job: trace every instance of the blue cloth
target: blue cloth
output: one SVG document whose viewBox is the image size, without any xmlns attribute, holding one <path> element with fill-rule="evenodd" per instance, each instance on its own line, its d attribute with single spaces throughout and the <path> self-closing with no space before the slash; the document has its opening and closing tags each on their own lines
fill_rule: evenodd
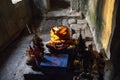
<svg viewBox="0 0 120 80">
<path fill-rule="evenodd" d="M 45 54 L 44 57 L 44 62 L 43 60 L 40 64 L 40 66 L 53 67 L 62 67 L 66 68 L 67 67 L 68 59 L 68 54 L 63 54 L 53 55 L 49 55 Z"/>
</svg>

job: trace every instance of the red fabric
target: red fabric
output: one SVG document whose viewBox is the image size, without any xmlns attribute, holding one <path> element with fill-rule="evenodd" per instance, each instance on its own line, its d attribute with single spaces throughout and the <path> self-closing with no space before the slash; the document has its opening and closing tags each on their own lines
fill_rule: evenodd
<svg viewBox="0 0 120 80">
<path fill-rule="evenodd" d="M 88 46 L 90 50 L 91 48 L 92 50 L 93 46 L 92 43 Z"/>
<path fill-rule="evenodd" d="M 35 56 L 36 56 L 40 57 L 40 53 L 38 47 L 34 45 L 33 48 L 34 48 L 34 52 Z"/>
</svg>

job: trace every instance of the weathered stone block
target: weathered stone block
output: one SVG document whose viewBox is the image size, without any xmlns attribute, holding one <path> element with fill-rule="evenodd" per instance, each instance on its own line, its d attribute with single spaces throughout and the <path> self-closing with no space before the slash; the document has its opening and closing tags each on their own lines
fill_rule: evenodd
<svg viewBox="0 0 120 80">
<path fill-rule="evenodd" d="M 85 19 L 83 20 L 77 19 L 77 24 L 87 24 L 87 20 Z"/>
<path fill-rule="evenodd" d="M 72 28 L 74 30 L 78 30 L 81 26 L 77 24 L 70 24 L 70 28 Z"/>
<path fill-rule="evenodd" d="M 86 27 L 85 29 L 85 33 L 86 37 L 92 37 L 92 34 L 89 27 Z"/>
<path fill-rule="evenodd" d="M 76 24 L 76 19 L 68 19 L 68 23 L 71 24 Z"/>
<path fill-rule="evenodd" d="M 67 26 L 68 26 L 69 28 L 68 21 L 67 19 L 63 19 L 62 21 L 62 25 Z"/>
<path fill-rule="evenodd" d="M 80 24 L 82 25 L 78 24 L 70 24 L 70 28 L 74 29 L 75 30 L 84 29 L 88 27 L 88 25 L 86 24 Z"/>
</svg>

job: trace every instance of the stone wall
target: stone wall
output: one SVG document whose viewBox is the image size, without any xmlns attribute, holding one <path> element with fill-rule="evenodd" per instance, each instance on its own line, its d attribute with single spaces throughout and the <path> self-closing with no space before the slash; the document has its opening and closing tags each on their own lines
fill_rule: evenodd
<svg viewBox="0 0 120 80">
<path fill-rule="evenodd" d="M 120 57 L 119 59 L 120 53 L 119 55 L 120 51 L 119 49 L 120 47 L 120 39 L 119 41 L 120 34 L 119 36 L 120 32 L 120 23 L 119 25 L 120 17 L 119 18 L 120 10 L 120 1 L 118 0 L 89 0 L 88 4 L 86 4 L 88 9 L 86 11 L 87 15 L 86 15 L 87 17 L 86 18 L 89 24 L 91 30 L 93 34 L 94 40 L 98 51 L 102 48 L 104 48 L 106 52 L 108 59 L 110 59 L 110 65 L 106 64 L 106 66 L 108 66 L 106 70 L 105 71 L 105 80 L 120 80 L 120 67 L 119 69 L 120 65 L 119 66 L 120 62 Z M 83 8 L 83 12 L 84 10 L 86 8 Z M 112 61 L 112 65 L 111 63 Z"/>
<path fill-rule="evenodd" d="M 93 33 L 94 40 L 96 44 L 98 52 L 101 48 L 104 48 L 107 52 L 108 50 L 109 41 L 110 39 L 113 27 L 113 18 L 114 12 L 113 12 L 114 10 L 115 0 L 90 0 L 88 6 L 87 14 L 87 18 L 86 19 L 88 20 L 91 30 Z M 108 58 L 110 58 L 110 53 L 107 54 Z"/>
<path fill-rule="evenodd" d="M 111 34 L 112 34 L 113 26 L 114 25 L 113 22 L 113 17 L 115 13 L 114 11 L 115 7 L 114 9 L 115 4 L 115 0 L 78 0 L 74 1 L 76 0 L 71 0 L 71 6 L 72 10 L 78 11 L 82 11 L 87 17 L 86 18 L 93 33 L 94 40 L 98 51 L 102 48 L 104 48 L 107 52 L 110 51 L 109 49 Z M 109 53 L 107 55 L 110 59 L 110 53 Z"/>
<path fill-rule="evenodd" d="M 35 26 L 36 28 L 36 20 L 40 19 L 40 20 L 42 19 L 42 15 L 45 14 L 46 14 L 50 7 L 49 2 L 49 0 L 18 0 L 18 2 L 14 4 L 11 2 L 16 0 L 2 0 L 0 3 L 0 51 L 16 38 L 20 33 L 23 29 L 24 28 L 26 27 L 26 23 L 27 24 L 30 26 Z"/>
<path fill-rule="evenodd" d="M 11 0 L 2 0 L 0 3 L 0 50 L 1 50 L 6 46 L 18 36 L 25 26 L 27 23 L 28 25 L 31 16 L 31 12 L 28 4 L 28 0 L 23 0 L 15 4 L 12 4 Z"/>
<path fill-rule="evenodd" d="M 94 1 L 89 1 L 88 7 L 89 5 L 87 13 L 87 19 L 89 23 L 91 30 L 93 33 L 94 40 L 96 44 L 97 49 L 99 52 L 100 48 L 102 48 L 102 45 L 100 40 L 101 36 L 100 33 L 101 35 L 102 23 L 103 25 L 103 21 L 102 17 L 103 19 L 102 15 L 104 4 L 104 0 L 99 1 L 101 0 L 92 0 Z"/>
<path fill-rule="evenodd" d="M 71 0 L 71 6 L 72 10 L 77 11 L 81 11 L 86 12 L 88 8 L 88 4 L 89 0 Z"/>
<path fill-rule="evenodd" d="M 48 13 L 46 12 L 48 11 L 50 7 L 49 0 L 32 0 L 34 5 L 35 5 L 36 8 L 42 12 L 42 14 Z"/>
</svg>

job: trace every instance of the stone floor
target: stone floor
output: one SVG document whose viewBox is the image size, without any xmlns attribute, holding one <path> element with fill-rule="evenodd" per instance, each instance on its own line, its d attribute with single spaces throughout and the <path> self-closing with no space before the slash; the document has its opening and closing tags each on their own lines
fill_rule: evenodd
<svg viewBox="0 0 120 80">
<path fill-rule="evenodd" d="M 29 45 L 31 42 L 33 35 L 34 34 L 28 34 L 28 32 L 26 28 L 17 39 L 11 44 L 1 53 L 0 52 L 0 57 L 1 61 L 0 62 L 0 80 L 24 80 L 24 74 L 32 73 L 44 75 L 42 72 L 37 72 L 32 70 L 30 66 L 28 66 L 25 64 L 26 60 L 25 61 L 26 55 L 26 49 Z M 66 9 L 55 11 L 48 12 L 45 16 L 44 14 L 44 18 L 40 24 L 41 25 L 37 28 L 38 34 L 39 32 L 42 39 L 43 39 L 43 43 L 49 41 L 49 34 L 50 28 L 56 25 L 64 25 L 68 26 L 73 29 L 74 29 L 76 33 L 74 35 L 73 33 L 73 38 L 78 38 L 79 34 L 79 29 L 82 28 L 82 32 L 83 38 L 88 37 L 92 37 L 92 35 L 91 33 L 87 22 L 83 17 L 81 13 L 82 12 L 70 12 L 70 8 Z M 92 42 L 93 44 L 93 41 L 89 41 L 88 40 L 87 45 L 91 43 Z M 46 51 L 47 53 L 47 50 Z"/>
</svg>

